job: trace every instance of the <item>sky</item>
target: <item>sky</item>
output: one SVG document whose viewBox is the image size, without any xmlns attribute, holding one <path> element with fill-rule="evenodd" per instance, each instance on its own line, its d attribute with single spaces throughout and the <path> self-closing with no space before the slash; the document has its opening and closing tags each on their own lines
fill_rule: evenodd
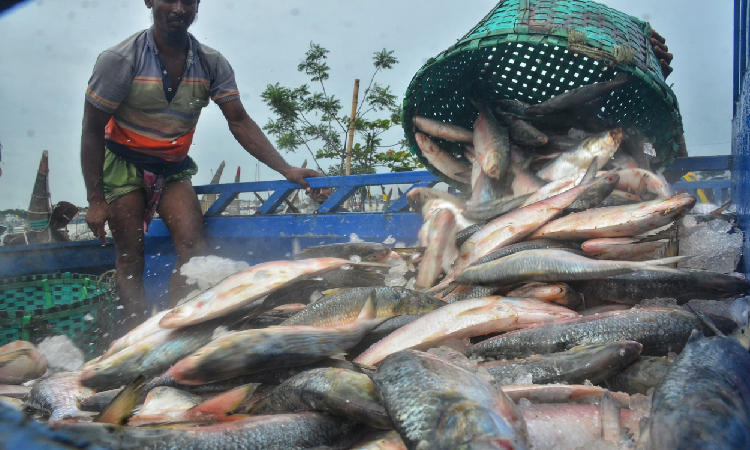
<svg viewBox="0 0 750 450">
<path fill-rule="evenodd" d="M 354 78 L 365 84 L 372 74 L 372 54 L 385 48 L 393 51 L 400 62 L 391 70 L 379 74 L 377 80 L 401 98 L 413 76 L 427 60 L 454 44 L 496 5 L 496 0 L 380 0 L 372 3 L 359 0 L 203 0 L 197 21 L 190 29 L 199 41 L 220 51 L 233 66 L 245 109 L 261 127 L 272 117 L 259 96 L 268 84 L 279 83 L 293 88 L 309 81 L 296 68 L 312 41 L 328 49 L 331 72 L 326 88 L 345 104 L 350 104 Z M 80 167 L 80 133 L 85 89 L 98 53 L 151 25 L 150 12 L 141 0 L 32 0 L 0 16 L 0 140 L 3 147 L 0 182 L 0 209 L 28 207 L 35 173 L 43 150 L 50 151 L 50 186 L 53 203 L 64 200 L 86 207 L 86 194 Z M 732 106 L 732 3 L 689 0 L 604 0 L 605 4 L 647 21 L 666 38 L 671 52 L 675 54 L 674 72 L 668 79 L 678 97 L 689 151 L 692 156 L 730 153 Z M 193 179 L 195 185 L 207 184 L 222 159 L 227 164 L 222 181 L 231 182 L 237 167 L 242 167 L 242 181 L 254 181 L 257 162 L 234 140 L 218 107 L 212 103 L 202 112 L 190 154 L 201 169 Z M 281 179 L 280 175 L 260 163 L 260 180 Z M 303 153 L 282 155 L 293 165 L 300 165 L 307 155 Z M 402 137 L 400 130 L 390 137 L 393 144 Z"/>
</svg>

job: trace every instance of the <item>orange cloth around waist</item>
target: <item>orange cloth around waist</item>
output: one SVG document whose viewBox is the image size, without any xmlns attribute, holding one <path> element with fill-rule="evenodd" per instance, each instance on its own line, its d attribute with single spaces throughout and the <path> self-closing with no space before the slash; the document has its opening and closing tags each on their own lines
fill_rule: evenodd
<svg viewBox="0 0 750 450">
<path fill-rule="evenodd" d="M 169 162 L 180 162 L 186 157 L 191 146 L 195 130 L 194 128 L 181 136 L 171 140 L 159 140 L 150 138 L 133 131 L 124 128 L 117 124 L 113 116 L 110 120 L 105 129 L 105 138 L 127 147 L 132 151 L 160 158 Z"/>
</svg>

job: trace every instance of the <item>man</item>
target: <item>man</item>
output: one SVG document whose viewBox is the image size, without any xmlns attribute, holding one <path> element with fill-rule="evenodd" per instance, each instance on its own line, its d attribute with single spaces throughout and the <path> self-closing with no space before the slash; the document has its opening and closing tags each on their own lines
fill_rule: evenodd
<svg viewBox="0 0 750 450">
<path fill-rule="evenodd" d="M 281 157 L 242 105 L 231 66 L 220 53 L 199 43 L 187 30 L 196 17 L 200 0 L 145 0 L 145 5 L 152 10 L 153 25 L 100 54 L 95 65 L 86 93 L 81 146 L 81 160 L 89 204 L 86 220 L 94 235 L 105 242 L 105 223 L 109 223 L 117 253 L 117 284 L 125 318 L 123 329 L 128 330 L 142 321 L 146 308 L 143 280 L 144 258 L 144 229 L 157 212 L 171 233 L 178 258 L 170 284 L 170 308 L 188 291 L 179 273 L 179 268 L 192 257 L 204 253 L 206 248 L 200 205 L 190 180 L 197 171 L 196 163 L 187 155 L 201 110 L 212 100 L 219 106 L 233 135 L 246 151 L 291 181 L 298 183 L 310 194 L 310 188 L 303 177 L 322 176 L 313 170 L 292 167 Z"/>
</svg>

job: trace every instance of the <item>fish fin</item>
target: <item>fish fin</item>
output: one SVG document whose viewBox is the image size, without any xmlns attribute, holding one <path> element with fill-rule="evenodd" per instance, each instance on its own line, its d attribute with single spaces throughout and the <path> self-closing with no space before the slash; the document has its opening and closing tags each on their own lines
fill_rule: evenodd
<svg viewBox="0 0 750 450">
<path fill-rule="evenodd" d="M 217 416 L 222 416 L 227 415 L 236 410 L 251 397 L 260 384 L 258 383 L 250 383 L 238 387 L 210 399 L 188 410 L 189 414 L 201 414 Z"/>
<path fill-rule="evenodd" d="M 32 350 L 27 348 L 25 349 L 21 349 L 6 353 L 0 356 L 0 367 L 4 367 L 4 366 L 13 362 L 18 358 L 23 356 L 27 356 Z"/>
<path fill-rule="evenodd" d="M 362 363 L 352 362 L 350 363 L 362 371 L 362 372 L 366 374 L 370 374 L 376 371 L 377 367 L 375 366 Z"/>
<path fill-rule="evenodd" d="M 133 413 L 135 407 L 141 400 L 143 390 L 146 380 L 145 375 L 139 375 L 137 378 L 127 385 L 93 421 L 97 423 L 106 423 L 118 425 L 125 425 Z"/>
<path fill-rule="evenodd" d="M 423 253 L 425 251 L 426 247 L 421 246 L 419 247 L 411 247 L 397 248 L 393 248 L 392 251 L 402 256 L 407 255 L 411 255 L 419 253 Z"/>
<path fill-rule="evenodd" d="M 657 241 L 660 240 L 673 238 L 675 233 L 677 229 L 674 223 L 668 228 L 660 231 L 654 234 L 642 236 L 637 242 L 640 243 Z"/>
<path fill-rule="evenodd" d="M 581 180 L 578 185 L 583 185 L 590 181 L 595 179 L 598 171 L 599 166 L 598 162 L 599 156 L 594 157 Z"/>
<path fill-rule="evenodd" d="M 347 361 L 346 358 L 347 353 L 346 352 L 342 352 L 340 353 L 339 353 L 329 356 L 330 359 L 341 361 Z"/>
<path fill-rule="evenodd" d="M 684 305 L 694 314 L 697 316 L 699 320 L 717 336 L 721 337 L 725 337 L 724 333 L 720 331 L 712 319 L 708 316 L 700 312 L 697 311 L 687 303 Z"/>
<path fill-rule="evenodd" d="M 333 289 L 328 289 L 321 292 L 322 296 L 327 296 L 339 294 L 343 293 L 347 291 L 352 288 L 331 288 Z"/>
<path fill-rule="evenodd" d="M 730 205 L 731 205 L 732 201 L 730 200 L 718 208 L 713 211 L 712 210 L 709 214 L 713 216 L 721 216 Z"/>
<path fill-rule="evenodd" d="M 689 344 L 696 341 L 703 339 L 705 337 L 702 331 L 700 330 L 694 329 L 689 337 L 687 343 Z"/>
<path fill-rule="evenodd" d="M 653 268 L 653 266 L 662 266 L 693 258 L 693 255 L 683 255 L 679 256 L 675 256 L 653 260 L 645 261 L 642 262 L 644 266 L 643 269 L 646 270 L 651 270 L 648 268 Z"/>
<path fill-rule="evenodd" d="M 744 348 L 750 349 L 750 328 L 749 324 L 750 320 L 750 304 L 747 297 L 740 297 L 734 300 L 730 308 L 730 317 L 734 320 L 738 327 L 734 335 L 733 335 Z"/>
<path fill-rule="evenodd" d="M 374 297 L 376 292 L 373 290 L 369 294 L 367 299 L 355 321 L 356 322 L 367 320 L 372 320 L 376 318 L 376 313 Z"/>
</svg>

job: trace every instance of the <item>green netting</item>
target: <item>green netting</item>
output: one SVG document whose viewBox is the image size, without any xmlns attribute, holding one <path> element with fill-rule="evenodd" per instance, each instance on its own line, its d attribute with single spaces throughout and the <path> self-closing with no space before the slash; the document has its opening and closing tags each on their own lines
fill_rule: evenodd
<svg viewBox="0 0 750 450">
<path fill-rule="evenodd" d="M 87 359 L 98 355 L 111 341 L 116 304 L 111 294 L 110 283 L 99 278 L 85 275 L 66 273 L 28 276 L 2 280 L 0 287 L 0 346 L 15 340 L 26 340 L 38 345 L 46 336 L 59 335 L 67 335 L 86 354 Z"/>
<path fill-rule="evenodd" d="M 457 187 L 462 186 L 435 170 L 423 157 L 414 139 L 413 116 L 420 115 L 454 124 L 470 129 L 478 113 L 467 100 L 470 95 L 491 103 L 503 99 L 515 99 L 530 103 L 538 103 L 575 88 L 591 83 L 611 80 L 622 70 L 635 75 L 637 80 L 610 94 L 599 116 L 613 124 L 636 127 L 652 142 L 657 152 L 656 166 L 669 166 L 678 153 L 682 127 L 682 121 L 675 95 L 663 78 L 659 64 L 648 39 L 651 29 L 649 24 L 601 4 L 582 0 L 504 0 L 464 37 L 459 42 L 426 63 L 413 78 L 407 90 L 403 105 L 403 124 L 411 152 L 441 179 Z M 447 141 L 436 140 L 440 145 L 468 164 L 460 147 Z"/>
</svg>

